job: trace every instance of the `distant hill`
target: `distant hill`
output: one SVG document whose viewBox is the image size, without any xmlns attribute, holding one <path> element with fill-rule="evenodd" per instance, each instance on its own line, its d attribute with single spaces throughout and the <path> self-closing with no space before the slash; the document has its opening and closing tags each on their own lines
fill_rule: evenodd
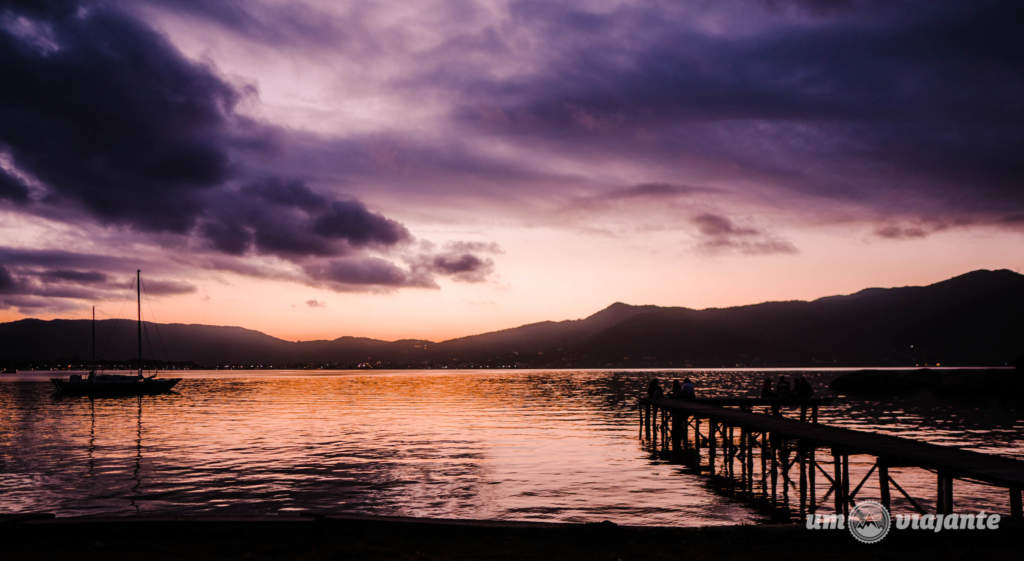
<svg viewBox="0 0 1024 561">
<path fill-rule="evenodd" d="M 514 365 L 520 367 L 568 367 L 870 365 L 954 364 L 967 365 L 1004 365 L 1024 355 L 1024 276 L 1008 270 L 979 270 L 924 287 L 870 288 L 850 295 L 826 297 L 813 301 L 772 302 L 728 308 L 700 310 L 616 303 L 584 319 L 538 323 L 436 343 L 416 340 L 386 341 L 348 337 L 327 341 L 289 342 L 244 328 L 175 324 L 147 325 L 147 355 L 165 360 L 190 361 L 206 367 L 224 363 L 349 367 L 365 363 L 386 367 L 466 367 Z M 0 362 L 71 361 L 89 357 L 90 329 L 88 320 L 23 320 L 0 324 Z M 135 323 L 129 320 L 106 320 L 97 323 L 99 356 L 112 360 L 130 359 L 135 353 Z"/>
</svg>

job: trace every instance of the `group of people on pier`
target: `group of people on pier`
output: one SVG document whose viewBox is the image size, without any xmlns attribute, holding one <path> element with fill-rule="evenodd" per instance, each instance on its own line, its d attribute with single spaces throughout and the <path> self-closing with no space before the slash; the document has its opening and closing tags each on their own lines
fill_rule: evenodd
<svg viewBox="0 0 1024 561">
<path fill-rule="evenodd" d="M 784 375 L 780 375 L 774 389 L 771 377 L 765 377 L 761 389 L 761 399 L 810 399 L 813 395 L 814 391 L 812 386 L 801 374 L 797 374 L 792 383 Z M 647 389 L 647 397 L 652 398 L 695 399 L 695 385 L 688 376 L 681 384 L 678 380 L 672 380 L 671 391 L 666 395 L 657 377 L 649 381 Z"/>
<path fill-rule="evenodd" d="M 676 399 L 695 399 L 695 386 L 691 379 L 686 377 L 681 384 L 678 380 L 673 380 L 671 390 L 666 397 Z M 647 393 L 648 398 L 661 398 L 666 396 L 657 378 L 652 378 L 648 384 Z"/>
<path fill-rule="evenodd" d="M 785 375 L 780 375 L 774 390 L 772 386 L 772 381 L 770 377 L 765 377 L 761 389 L 761 397 L 764 399 L 810 399 L 813 395 L 814 391 L 810 383 L 801 375 L 797 374 L 792 384 L 788 380 Z"/>
</svg>

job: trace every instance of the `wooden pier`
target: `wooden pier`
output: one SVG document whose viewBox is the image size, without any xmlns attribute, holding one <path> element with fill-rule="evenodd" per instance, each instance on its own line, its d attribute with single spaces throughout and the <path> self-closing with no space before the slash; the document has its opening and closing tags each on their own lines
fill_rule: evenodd
<svg viewBox="0 0 1024 561">
<path fill-rule="evenodd" d="M 791 488 L 798 494 L 800 516 L 817 511 L 820 502 L 830 500 L 835 513 L 848 514 L 865 483 L 874 475 L 878 478 L 879 502 L 890 509 L 893 487 L 922 515 L 928 511 L 894 480 L 888 469 L 895 467 L 919 467 L 936 473 L 936 513 L 953 512 L 953 486 L 955 480 L 973 481 L 1008 489 L 1009 511 L 1013 518 L 1022 518 L 1021 490 L 1024 486 L 1024 461 L 926 443 L 906 438 L 828 426 L 817 423 L 817 407 L 832 400 L 709 399 L 687 400 L 663 398 L 642 398 L 639 402 L 641 437 L 647 439 L 656 450 L 729 484 L 734 491 L 753 499 L 769 500 L 772 505 L 790 505 L 789 492 Z M 851 485 L 849 459 L 852 454 L 874 456 L 874 464 L 858 483 Z M 790 408 L 800 410 L 799 420 L 783 417 L 780 412 Z M 829 486 L 819 501 L 818 475 L 822 476 Z M 772 414 L 752 413 L 754 407 L 766 407 Z M 794 466 L 798 466 L 798 474 L 790 476 Z"/>
</svg>

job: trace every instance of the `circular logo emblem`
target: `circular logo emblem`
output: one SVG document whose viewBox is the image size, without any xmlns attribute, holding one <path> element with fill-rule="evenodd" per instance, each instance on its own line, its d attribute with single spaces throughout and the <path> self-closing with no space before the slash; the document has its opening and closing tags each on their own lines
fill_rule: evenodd
<svg viewBox="0 0 1024 561">
<path fill-rule="evenodd" d="M 850 512 L 847 521 L 847 527 L 854 538 L 863 543 L 875 543 L 883 539 L 889 533 L 891 521 L 889 512 L 883 505 L 872 501 L 859 502 Z"/>
</svg>

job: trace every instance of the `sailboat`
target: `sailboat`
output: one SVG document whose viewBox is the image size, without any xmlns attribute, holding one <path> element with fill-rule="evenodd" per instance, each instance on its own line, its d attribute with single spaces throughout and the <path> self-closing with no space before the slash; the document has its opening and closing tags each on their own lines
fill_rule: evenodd
<svg viewBox="0 0 1024 561">
<path fill-rule="evenodd" d="M 141 301 L 141 270 L 137 270 L 137 303 L 138 369 L 136 375 L 119 375 L 97 374 L 94 368 L 84 379 L 81 375 L 72 375 L 68 378 L 50 378 L 59 393 L 65 395 L 114 396 L 151 395 L 167 393 L 179 382 L 181 378 L 167 378 L 157 379 L 156 375 L 148 377 L 143 376 L 142 340 Z M 92 331 L 93 343 L 93 361 L 95 365 L 95 309 L 93 309 L 93 327 Z"/>
</svg>

